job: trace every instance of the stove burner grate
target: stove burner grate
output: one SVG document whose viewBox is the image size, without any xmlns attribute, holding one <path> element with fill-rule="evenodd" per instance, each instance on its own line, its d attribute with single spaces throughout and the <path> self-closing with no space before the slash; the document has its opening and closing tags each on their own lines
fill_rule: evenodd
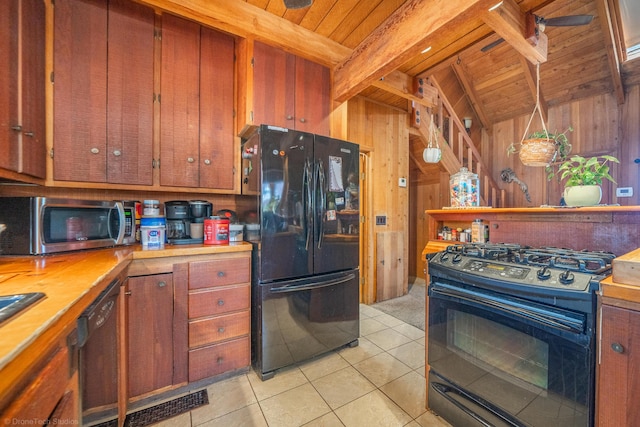
<svg viewBox="0 0 640 427">
<path fill-rule="evenodd" d="M 563 248 L 548 247 L 534 248 L 517 244 L 499 243 L 467 243 L 447 246 L 446 253 L 459 254 L 467 256 L 517 264 L 553 268 L 593 274 L 604 274 L 610 272 L 612 265 L 612 261 L 615 257 L 613 253 L 598 251 L 580 251 Z"/>
</svg>

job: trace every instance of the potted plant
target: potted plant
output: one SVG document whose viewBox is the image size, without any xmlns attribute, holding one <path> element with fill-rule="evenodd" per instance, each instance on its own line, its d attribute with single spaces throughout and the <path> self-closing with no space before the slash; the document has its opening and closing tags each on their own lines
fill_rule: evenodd
<svg viewBox="0 0 640 427">
<path fill-rule="evenodd" d="M 603 179 L 616 183 L 610 173 L 610 167 L 609 162 L 615 163 L 619 163 L 618 159 L 609 155 L 596 156 L 587 158 L 578 155 L 574 155 L 569 159 L 559 164 L 558 168 L 556 173 L 552 168 L 548 168 L 548 180 L 552 179 L 555 174 L 559 174 L 559 180 L 566 180 L 565 185 L 565 189 L 563 195 L 565 202 L 568 206 L 590 206 L 599 204 L 602 196 L 601 187 Z"/>
</svg>

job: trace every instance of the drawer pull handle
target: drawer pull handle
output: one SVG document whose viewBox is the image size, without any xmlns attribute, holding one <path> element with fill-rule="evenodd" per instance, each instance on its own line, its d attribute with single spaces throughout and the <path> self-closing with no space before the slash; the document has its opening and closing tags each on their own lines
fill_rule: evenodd
<svg viewBox="0 0 640 427">
<path fill-rule="evenodd" d="M 218 305 L 221 306 L 223 306 L 225 302 L 224 301 L 223 299 L 219 299 L 218 301 Z"/>
<path fill-rule="evenodd" d="M 612 343 L 611 346 L 612 350 L 617 353 L 621 354 L 624 353 L 624 348 L 621 344 L 617 343 Z"/>
<path fill-rule="evenodd" d="M 99 154 L 100 152 L 100 150 L 98 148 L 94 147 L 95 148 L 91 148 L 90 151 L 93 154 Z"/>
<path fill-rule="evenodd" d="M 166 286 L 166 282 L 165 281 L 161 281 L 159 282 L 158 283 L 158 287 L 164 287 Z"/>
<path fill-rule="evenodd" d="M 218 364 L 222 364 L 224 362 L 224 358 L 220 356 L 220 357 L 217 358 L 217 362 Z"/>
<path fill-rule="evenodd" d="M 221 278 L 225 276 L 226 275 L 224 271 L 219 271 L 217 274 L 217 276 Z"/>
<path fill-rule="evenodd" d="M 219 327 L 218 330 L 219 333 L 223 333 L 225 330 L 225 328 L 223 327 Z"/>
</svg>

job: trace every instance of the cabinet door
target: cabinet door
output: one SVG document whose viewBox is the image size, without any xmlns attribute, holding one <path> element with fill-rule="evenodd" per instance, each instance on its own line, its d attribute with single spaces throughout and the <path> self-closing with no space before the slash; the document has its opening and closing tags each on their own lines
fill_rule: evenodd
<svg viewBox="0 0 640 427">
<path fill-rule="evenodd" d="M 128 396 L 134 397 L 171 385 L 173 381 L 173 281 L 171 273 L 146 276 L 134 277 L 129 278 L 128 283 L 129 294 L 127 301 L 128 386 Z"/>
<path fill-rule="evenodd" d="M 254 84 L 253 119 L 252 124 L 257 125 L 266 124 L 288 128 L 295 128 L 295 100 L 294 96 L 295 86 L 295 56 L 288 54 L 284 51 L 256 41 L 254 47 Z"/>
<path fill-rule="evenodd" d="M 121 184 L 152 185 L 153 172 L 152 168 L 153 148 L 153 83 L 154 61 L 154 10 L 127 0 L 109 0 L 108 38 L 107 139 L 106 159 L 107 163 L 107 182 Z"/>
<path fill-rule="evenodd" d="M 0 19 L 0 51 L 4 52 L 7 61 L 0 72 L 0 92 L 4 94 L 0 100 L 0 150 L 3 154 L 0 158 L 0 167 L 40 178 L 45 178 L 45 128 L 44 49 L 45 7 L 43 1 L 33 0 L 9 0 L 4 6 L 3 13 Z"/>
<path fill-rule="evenodd" d="M 54 142 L 54 171 L 53 176 L 55 180 L 72 181 L 106 182 L 106 133 L 107 125 L 106 116 L 107 82 L 107 2 L 100 0 L 56 0 L 54 16 Z"/>
<path fill-rule="evenodd" d="M 199 85 L 200 75 L 199 71 L 200 53 L 200 25 L 165 13 L 162 18 L 161 110 L 160 149 L 160 184 L 168 186 L 199 187 Z"/>
<path fill-rule="evenodd" d="M 602 305 L 600 361 L 598 379 L 598 425 L 604 427 L 631 426 L 640 419 L 640 407 L 637 403 L 637 397 L 640 392 L 640 373 L 637 368 L 640 364 L 640 312 Z"/>
<path fill-rule="evenodd" d="M 200 96 L 200 173 L 199 186 L 203 188 L 212 188 L 224 190 L 234 190 L 234 159 L 235 149 L 233 108 L 234 104 L 234 69 L 235 41 L 231 36 L 203 27 L 201 31 L 200 86 L 199 90 Z"/>
<path fill-rule="evenodd" d="M 295 129 L 312 133 L 329 136 L 330 132 L 329 116 L 330 112 L 330 90 L 331 86 L 330 77 L 330 70 L 326 67 L 303 58 L 296 58 L 295 99 L 295 114 L 296 118 Z"/>
</svg>

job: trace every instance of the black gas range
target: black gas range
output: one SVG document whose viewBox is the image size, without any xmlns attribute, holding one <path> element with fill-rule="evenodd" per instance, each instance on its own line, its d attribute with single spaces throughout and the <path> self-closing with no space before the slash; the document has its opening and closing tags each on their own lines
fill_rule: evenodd
<svg viewBox="0 0 640 427">
<path fill-rule="evenodd" d="M 589 426 L 593 424 L 595 385 L 596 294 L 600 281 L 610 274 L 614 255 L 610 253 L 547 247 L 531 247 L 515 244 L 468 244 L 454 244 L 429 257 L 429 316 L 428 320 L 429 406 L 453 425 L 478 426 L 539 426 L 558 425 Z"/>
</svg>

